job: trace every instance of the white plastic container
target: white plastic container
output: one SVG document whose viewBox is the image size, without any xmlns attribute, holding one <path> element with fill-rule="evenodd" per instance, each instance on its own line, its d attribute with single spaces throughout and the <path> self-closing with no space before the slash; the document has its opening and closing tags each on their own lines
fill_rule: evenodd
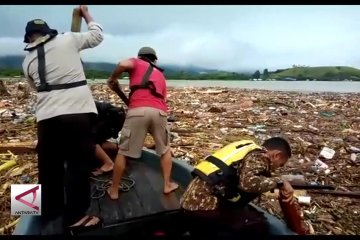
<svg viewBox="0 0 360 240">
<path fill-rule="evenodd" d="M 327 147 L 324 147 L 320 153 L 320 156 L 328 160 L 331 160 L 335 154 L 335 150 L 331 149 Z"/>
<path fill-rule="evenodd" d="M 307 205 L 305 206 L 310 206 L 311 204 L 311 197 L 309 196 L 299 196 L 297 197 L 299 204 Z"/>
</svg>

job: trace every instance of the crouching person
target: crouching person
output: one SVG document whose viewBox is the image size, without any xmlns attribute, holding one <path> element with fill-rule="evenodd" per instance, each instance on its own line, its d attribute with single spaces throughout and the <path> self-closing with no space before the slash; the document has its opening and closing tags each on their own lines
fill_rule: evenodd
<svg viewBox="0 0 360 240">
<path fill-rule="evenodd" d="M 117 107 L 109 103 L 96 101 L 95 103 L 97 108 L 98 114 L 95 125 L 93 130 L 94 132 L 96 147 L 96 157 L 102 165 L 102 166 L 91 173 L 96 176 L 106 173 L 111 172 L 113 168 L 114 163 L 113 163 L 111 155 L 116 154 L 118 150 L 118 144 L 106 140 L 112 138 L 117 139 L 118 135 L 122 128 L 125 120 L 125 110 L 121 107 Z"/>
<path fill-rule="evenodd" d="M 275 137 L 266 140 L 261 147 L 252 141 L 246 140 L 235 142 L 226 146 L 205 159 L 196 166 L 193 173 L 195 177 L 187 188 L 181 199 L 181 207 L 183 208 L 186 221 L 189 225 L 190 231 L 193 236 L 202 236 L 207 235 L 210 237 L 235 237 L 245 233 L 266 235 L 268 230 L 266 220 L 262 213 L 249 208 L 248 204 L 263 193 L 270 191 L 278 187 L 289 197 L 289 202 L 292 198 L 293 190 L 290 184 L 276 177 L 271 177 L 271 171 L 283 166 L 291 156 L 291 149 L 287 141 L 281 138 Z"/>
</svg>

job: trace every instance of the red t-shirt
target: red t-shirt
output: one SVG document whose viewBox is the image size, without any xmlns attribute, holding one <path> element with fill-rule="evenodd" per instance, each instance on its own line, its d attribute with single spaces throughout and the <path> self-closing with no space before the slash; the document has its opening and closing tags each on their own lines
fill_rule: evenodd
<svg viewBox="0 0 360 240">
<path fill-rule="evenodd" d="M 129 109 L 140 107 L 151 107 L 159 109 L 166 112 L 168 111 L 168 107 L 166 101 L 167 90 L 166 89 L 166 80 L 162 72 L 156 68 L 154 68 L 148 80 L 154 83 L 158 93 L 161 93 L 164 97 L 164 99 L 159 98 L 151 94 L 150 89 L 139 89 L 135 91 L 132 95 L 130 100 Z M 141 85 L 143 77 L 149 65 L 149 63 L 145 61 L 138 58 L 129 59 L 133 62 L 134 67 L 129 73 L 130 87 L 134 85 Z"/>
</svg>

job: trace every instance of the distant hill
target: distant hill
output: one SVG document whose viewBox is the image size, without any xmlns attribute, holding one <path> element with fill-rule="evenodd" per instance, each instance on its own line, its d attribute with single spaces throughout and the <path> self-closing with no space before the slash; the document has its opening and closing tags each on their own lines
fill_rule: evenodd
<svg viewBox="0 0 360 240">
<path fill-rule="evenodd" d="M 176 73 L 183 71 L 188 72 L 186 73 L 198 75 L 204 73 L 204 72 L 209 73 L 221 72 L 219 70 L 207 69 L 202 68 L 194 66 L 185 66 L 183 67 L 175 65 L 168 65 L 164 64 L 166 65 L 159 65 L 159 67 L 163 68 L 167 74 L 171 74 Z M 85 69 L 92 70 L 110 72 L 112 72 L 116 66 L 117 65 L 112 63 L 96 62 L 86 62 L 84 63 Z"/>
<path fill-rule="evenodd" d="M 334 67 L 328 66 L 321 67 L 295 67 L 274 72 L 270 73 L 270 78 L 272 78 L 280 80 L 286 78 L 294 78 L 297 80 L 314 80 L 314 79 L 322 81 L 327 81 L 346 80 L 344 79 L 351 80 L 360 80 L 360 69 L 352 68 L 353 67 L 339 66 Z"/>
<path fill-rule="evenodd" d="M 238 73 L 229 72 L 212 69 L 207 69 L 195 66 L 180 66 L 167 64 L 159 65 L 161 67 L 165 70 L 165 74 L 168 78 L 177 79 L 202 79 L 200 78 L 209 79 L 216 79 L 217 77 L 220 79 L 248 79 L 248 75 L 242 75 Z M 88 78 L 107 78 L 114 69 L 116 65 L 115 63 L 97 62 L 84 62 L 85 71 Z M 4 56 L 0 57 L 0 71 L 10 73 L 15 73 L 16 75 L 20 75 L 22 70 L 22 63 L 25 56 L 17 55 L 12 56 Z"/>
<path fill-rule="evenodd" d="M 169 65 L 163 64 L 165 65 L 158 65 L 163 68 L 164 68 L 166 72 L 171 73 L 184 71 L 190 74 L 195 74 L 210 73 L 219 72 L 219 70 L 200 68 L 202 67 L 190 66 L 186 66 L 182 67 L 182 66 L 173 65 L 167 64 Z M 0 56 L 0 69 L 21 69 L 22 67 L 22 63 L 24 59 L 24 56 L 19 55 L 15 55 L 13 56 Z M 105 72 L 109 72 L 109 73 L 113 71 L 116 65 L 115 63 L 97 62 L 85 62 L 84 64 L 86 69 L 89 70 L 101 71 Z"/>
<path fill-rule="evenodd" d="M 281 69 L 269 73 L 268 77 L 266 77 L 257 70 L 258 74 L 254 74 L 246 72 L 241 73 L 235 72 L 224 71 L 213 69 L 207 69 L 195 66 L 181 66 L 166 64 L 160 65 L 165 71 L 165 76 L 169 79 L 216 80 L 247 80 L 251 78 L 259 79 L 260 77 L 264 80 L 268 79 L 285 80 L 306 80 L 329 81 L 338 81 L 347 80 L 360 81 L 360 69 L 343 66 L 302 67 L 293 66 L 293 68 Z M 24 56 L 15 55 L 13 56 L 0 56 L 0 76 L 18 76 L 22 75 L 22 64 Z M 108 78 L 110 74 L 114 69 L 116 65 L 115 63 L 97 62 L 84 62 L 85 72 L 88 79 L 95 79 Z"/>
<path fill-rule="evenodd" d="M 0 69 L 20 69 L 22 68 L 22 64 L 24 57 L 24 56 L 17 55 L 13 55 L 11 56 L 0 56 Z"/>
</svg>

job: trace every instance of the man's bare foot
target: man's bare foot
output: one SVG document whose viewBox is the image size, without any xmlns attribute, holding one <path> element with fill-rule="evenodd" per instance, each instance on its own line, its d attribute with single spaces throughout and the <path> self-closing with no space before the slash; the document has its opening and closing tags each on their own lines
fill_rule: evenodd
<svg viewBox="0 0 360 240">
<path fill-rule="evenodd" d="M 115 188 L 111 186 L 107 189 L 107 192 L 109 196 L 112 200 L 114 200 L 118 199 L 119 195 L 118 197 L 119 193 L 118 188 Z"/>
<path fill-rule="evenodd" d="M 72 228 L 81 226 L 83 227 L 87 227 L 97 225 L 101 220 L 100 218 L 93 216 L 85 215 L 87 216 L 85 216 L 77 222 L 74 224 L 70 226 Z"/>
<path fill-rule="evenodd" d="M 108 172 L 113 170 L 114 163 L 112 161 L 111 163 L 107 163 L 103 164 L 101 168 L 100 169 L 104 172 Z"/>
<path fill-rule="evenodd" d="M 92 173 L 94 176 L 98 176 L 104 173 L 107 173 L 113 170 L 113 168 L 114 164 L 112 163 L 107 163 L 103 165 L 102 166 L 102 167 L 98 169 L 95 169 L 97 170 L 92 172 Z"/>
<path fill-rule="evenodd" d="M 84 222 L 90 217 L 87 215 L 85 216 L 77 222 L 74 224 L 69 227 L 81 226 L 79 225 L 83 224 L 83 222 Z"/>
<path fill-rule="evenodd" d="M 104 172 L 99 169 L 94 170 L 96 171 L 91 172 L 93 176 L 98 176 L 102 174 L 104 174 L 102 173 Z"/>
<path fill-rule="evenodd" d="M 100 222 L 100 218 L 93 216 L 89 217 L 92 219 L 87 223 L 86 222 L 85 227 L 92 226 L 98 224 Z"/>
<path fill-rule="evenodd" d="M 168 194 L 176 190 L 179 186 L 177 183 L 171 182 L 170 183 L 165 185 L 164 188 L 163 194 L 164 192 L 164 194 Z"/>
</svg>

